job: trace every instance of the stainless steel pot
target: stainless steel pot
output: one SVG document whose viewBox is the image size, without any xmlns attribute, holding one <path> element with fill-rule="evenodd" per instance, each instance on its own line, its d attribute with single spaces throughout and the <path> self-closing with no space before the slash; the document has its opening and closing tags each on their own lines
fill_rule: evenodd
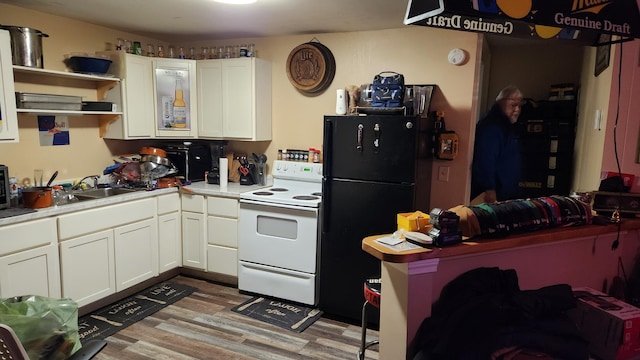
<svg viewBox="0 0 640 360">
<path fill-rule="evenodd" d="M 12 53 L 12 62 L 14 65 L 18 65 L 30 67 L 43 68 L 42 38 L 49 36 L 38 30 L 26 27 L 0 25 L 0 29 L 8 30 L 10 34 Z"/>
</svg>

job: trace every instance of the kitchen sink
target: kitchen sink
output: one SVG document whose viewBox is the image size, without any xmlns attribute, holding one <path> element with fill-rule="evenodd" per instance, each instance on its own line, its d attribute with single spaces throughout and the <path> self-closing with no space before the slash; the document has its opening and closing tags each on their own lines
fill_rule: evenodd
<svg viewBox="0 0 640 360">
<path fill-rule="evenodd" d="M 137 191 L 136 189 L 120 188 L 97 188 L 99 189 L 94 189 L 75 192 L 74 195 L 79 201 L 86 200 L 99 199 L 113 196 L 135 192 Z"/>
</svg>

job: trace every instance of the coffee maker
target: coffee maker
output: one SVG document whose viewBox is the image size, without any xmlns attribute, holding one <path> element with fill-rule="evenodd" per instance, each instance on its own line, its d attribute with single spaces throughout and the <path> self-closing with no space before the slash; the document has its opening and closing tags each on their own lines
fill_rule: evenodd
<svg viewBox="0 0 640 360">
<path fill-rule="evenodd" d="M 225 158 L 225 152 L 224 147 L 226 143 L 218 144 L 213 146 L 212 150 L 213 154 L 212 159 L 212 165 L 211 169 L 208 174 L 207 182 L 210 184 L 220 184 L 220 168 L 219 170 L 220 158 Z"/>
</svg>

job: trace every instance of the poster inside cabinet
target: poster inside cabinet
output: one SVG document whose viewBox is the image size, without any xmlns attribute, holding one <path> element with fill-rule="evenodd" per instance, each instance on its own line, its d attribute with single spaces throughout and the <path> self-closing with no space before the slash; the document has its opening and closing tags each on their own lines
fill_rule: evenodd
<svg viewBox="0 0 640 360">
<path fill-rule="evenodd" d="M 189 70 L 160 68 L 156 68 L 156 94 L 157 128 L 160 130 L 191 130 L 191 121 L 190 106 L 187 102 L 190 97 L 190 83 Z"/>
</svg>

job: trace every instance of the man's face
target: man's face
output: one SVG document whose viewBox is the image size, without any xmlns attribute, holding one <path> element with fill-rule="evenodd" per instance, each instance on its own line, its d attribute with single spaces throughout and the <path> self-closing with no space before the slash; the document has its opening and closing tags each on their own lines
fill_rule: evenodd
<svg viewBox="0 0 640 360">
<path fill-rule="evenodd" d="M 522 101 L 522 97 L 509 97 L 500 101 L 500 106 L 503 112 L 510 120 L 512 124 L 517 122 L 519 116 L 521 111 Z"/>
</svg>

